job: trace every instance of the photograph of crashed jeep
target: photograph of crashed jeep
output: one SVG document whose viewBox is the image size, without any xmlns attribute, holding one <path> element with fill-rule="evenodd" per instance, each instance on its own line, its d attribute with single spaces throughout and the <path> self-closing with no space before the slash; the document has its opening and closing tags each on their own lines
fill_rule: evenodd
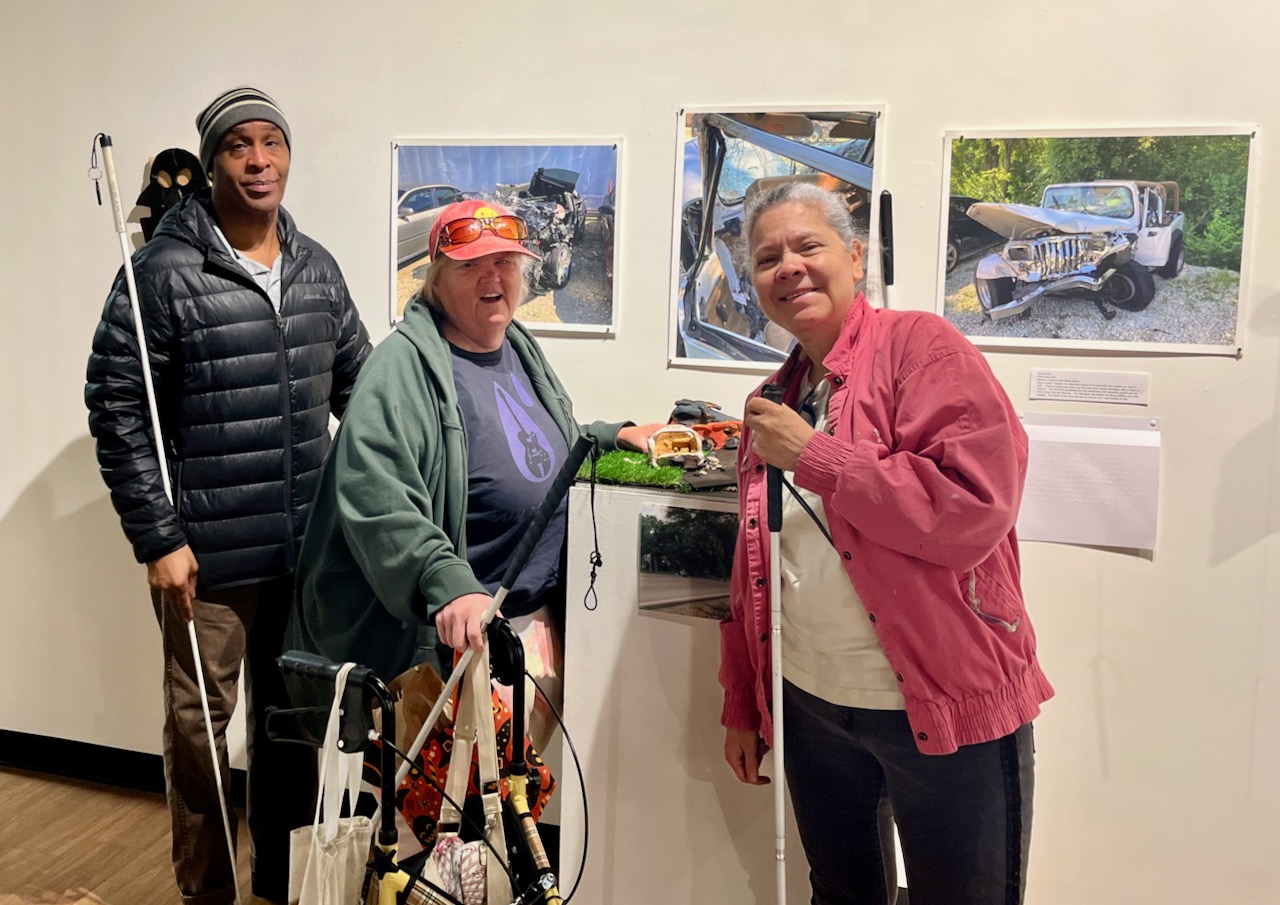
<svg viewBox="0 0 1280 905">
<path fill-rule="evenodd" d="M 429 237 L 440 211 L 454 201 L 476 199 L 495 203 L 523 220 L 527 234 L 523 244 L 539 256 L 530 274 L 528 295 L 514 317 L 535 331 L 606 333 L 613 332 L 613 242 L 619 143 L 445 142 L 395 141 L 392 145 L 391 229 L 392 243 L 390 317 L 393 324 L 402 319 L 405 306 L 420 286 L 430 256 Z"/>
<path fill-rule="evenodd" d="M 939 312 L 981 347 L 1116 348 L 1236 355 L 1252 132 L 1202 133 L 1181 130 L 1165 134 L 1099 135 L 949 133 Z"/>
<path fill-rule="evenodd" d="M 842 194 L 848 204 L 856 238 L 863 244 L 867 273 L 862 289 L 873 305 L 878 303 L 878 241 L 869 247 L 869 226 L 877 210 L 873 168 L 879 111 L 809 112 L 782 110 L 743 112 L 679 111 L 677 125 L 679 147 L 673 244 L 673 295 L 670 311 L 669 363 L 755 370 L 769 369 L 784 361 L 795 339 L 767 320 L 755 296 L 743 220 L 747 206 L 757 193 L 787 181 L 805 181 Z"/>
</svg>

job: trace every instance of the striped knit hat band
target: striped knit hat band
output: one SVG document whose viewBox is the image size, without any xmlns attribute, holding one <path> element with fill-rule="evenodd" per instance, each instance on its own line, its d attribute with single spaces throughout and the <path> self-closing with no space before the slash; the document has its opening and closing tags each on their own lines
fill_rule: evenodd
<svg viewBox="0 0 1280 905">
<path fill-rule="evenodd" d="M 227 131 L 245 122 L 254 121 L 265 121 L 274 124 L 283 132 L 286 143 L 291 148 L 291 136 L 289 127 L 283 113 L 271 97 L 259 90 L 248 86 L 243 86 L 229 90 L 221 95 L 205 108 L 197 117 L 196 124 L 200 134 L 200 160 L 205 172 L 209 173 L 220 142 Z"/>
</svg>

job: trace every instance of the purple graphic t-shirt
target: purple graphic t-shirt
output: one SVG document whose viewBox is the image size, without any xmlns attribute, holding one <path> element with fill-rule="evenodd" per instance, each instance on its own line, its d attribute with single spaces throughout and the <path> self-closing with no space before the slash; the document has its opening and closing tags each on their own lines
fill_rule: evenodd
<svg viewBox="0 0 1280 905">
<path fill-rule="evenodd" d="M 530 381 L 511 345 L 504 341 L 503 347 L 492 353 L 473 353 L 451 346 L 456 386 L 468 444 L 468 475 L 467 558 L 477 578 L 491 594 L 496 592 L 509 559 L 567 455 L 567 441 L 533 391 Z M 505 617 L 523 615 L 554 599 L 551 595 L 563 593 L 558 586 L 558 572 L 567 526 L 567 502 L 563 501 L 502 607 Z"/>
</svg>

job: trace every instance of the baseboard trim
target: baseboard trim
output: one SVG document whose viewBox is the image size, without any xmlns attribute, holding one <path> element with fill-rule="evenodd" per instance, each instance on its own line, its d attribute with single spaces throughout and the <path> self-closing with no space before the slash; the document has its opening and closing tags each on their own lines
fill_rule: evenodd
<svg viewBox="0 0 1280 905">
<path fill-rule="evenodd" d="M 0 729 L 0 766 L 65 777 L 154 793 L 165 793 L 163 761 L 161 756 L 81 742 Z M 245 771 L 232 769 L 229 794 L 233 804 L 243 806 L 245 798 Z"/>
<path fill-rule="evenodd" d="M 0 729 L 0 766 L 54 775 L 161 794 L 165 791 L 163 764 L 161 756 L 74 741 Z M 553 864 L 559 861 L 559 827 L 546 825 L 540 827 L 540 832 Z M 245 771 L 232 769 L 230 795 L 233 803 L 242 807 L 245 799 Z M 896 905 L 909 905 L 907 889 L 900 889 Z M 561 865 L 562 875 L 566 866 Z"/>
</svg>

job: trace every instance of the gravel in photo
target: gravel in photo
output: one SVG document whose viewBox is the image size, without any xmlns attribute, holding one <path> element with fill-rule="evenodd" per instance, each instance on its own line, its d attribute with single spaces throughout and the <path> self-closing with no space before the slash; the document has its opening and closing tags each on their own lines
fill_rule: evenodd
<svg viewBox="0 0 1280 905">
<path fill-rule="evenodd" d="M 1138 342 L 1236 346 L 1237 321 L 1240 275 L 1232 270 L 1186 265 L 1179 276 L 1170 280 L 1155 275 L 1155 298 L 1145 310 L 1134 312 L 1117 309 L 1114 319 L 1104 320 L 1087 291 L 1070 295 L 1043 295 L 1023 314 L 995 321 L 983 316 L 973 283 L 976 260 L 964 261 L 946 279 L 944 316 L 967 336 L 1117 342 Z"/>
</svg>

